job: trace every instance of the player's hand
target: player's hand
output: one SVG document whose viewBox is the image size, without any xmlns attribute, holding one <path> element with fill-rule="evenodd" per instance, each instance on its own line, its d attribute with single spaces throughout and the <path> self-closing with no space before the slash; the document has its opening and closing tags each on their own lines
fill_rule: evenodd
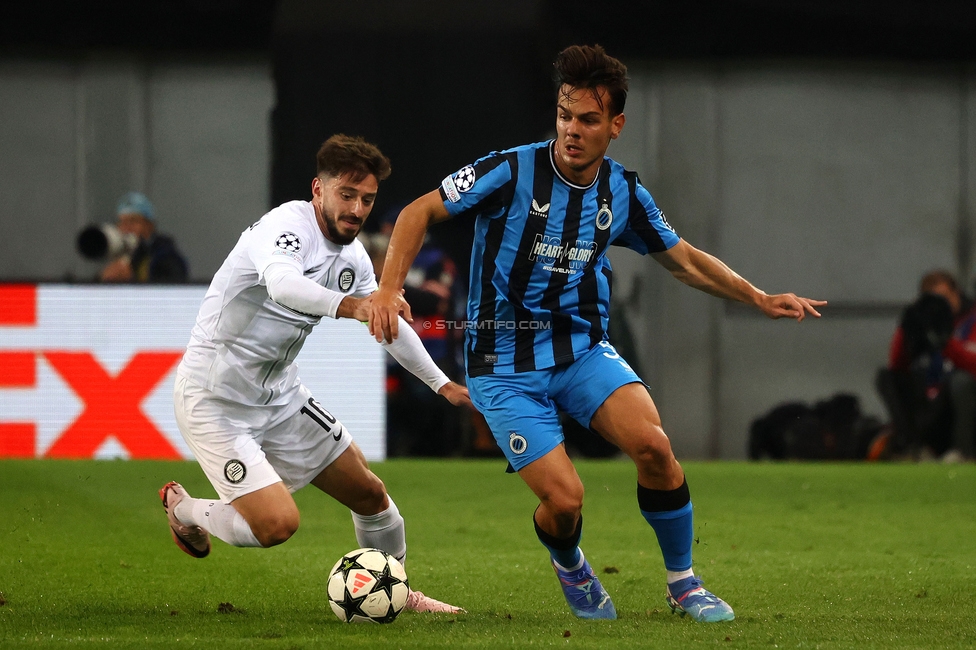
<svg viewBox="0 0 976 650">
<path fill-rule="evenodd" d="M 444 385 L 437 393 L 441 395 L 447 399 L 453 406 L 465 406 L 474 409 L 472 402 L 471 402 L 468 389 L 452 381 Z"/>
<path fill-rule="evenodd" d="M 130 261 L 127 256 L 122 256 L 106 265 L 100 273 L 100 279 L 104 282 L 129 282 L 133 277 L 133 272 Z"/>
<path fill-rule="evenodd" d="M 372 293 L 371 295 L 361 299 L 356 299 L 351 317 L 362 322 L 366 322 L 370 319 L 372 300 Z"/>
<path fill-rule="evenodd" d="M 338 306 L 336 313 L 336 318 L 348 318 L 358 320 L 366 324 L 369 319 L 372 300 L 372 295 L 362 298 L 357 298 L 353 296 L 347 296 L 342 299 Z"/>
<path fill-rule="evenodd" d="M 377 342 L 392 342 L 398 337 L 398 317 L 402 314 L 404 319 L 411 323 L 413 319 L 409 305 L 403 297 L 404 290 L 395 290 L 381 287 L 370 296 L 371 302 L 368 323 L 370 333 L 374 336 Z"/>
<path fill-rule="evenodd" d="M 822 315 L 814 308 L 826 305 L 827 301 L 814 300 L 797 296 L 792 293 L 783 293 L 785 294 L 765 295 L 760 300 L 759 307 L 767 316 L 773 319 L 786 318 L 795 318 L 799 323 L 809 314 L 818 318 Z"/>
</svg>

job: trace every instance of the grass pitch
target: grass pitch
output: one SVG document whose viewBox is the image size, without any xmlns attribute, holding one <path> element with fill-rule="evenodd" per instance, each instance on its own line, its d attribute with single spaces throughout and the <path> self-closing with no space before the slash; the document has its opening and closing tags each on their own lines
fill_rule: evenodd
<svg viewBox="0 0 976 650">
<path fill-rule="evenodd" d="M 652 532 L 637 512 L 634 469 L 628 461 L 580 461 L 577 466 L 587 488 L 583 549 L 614 599 L 620 619 L 586 623 L 571 616 L 530 522 L 535 500 L 517 477 L 503 474 L 504 461 L 398 460 L 374 465 L 406 517 L 409 548 L 407 571 L 412 587 L 467 608 L 468 614 L 453 616 L 404 613 L 391 626 L 341 624 L 328 607 L 325 587 L 328 570 L 343 553 L 357 547 L 348 512 L 312 487 L 297 494 L 303 525 L 288 543 L 272 549 L 236 549 L 215 540 L 212 556 L 199 561 L 180 553 L 170 539 L 156 490 L 168 480 L 180 480 L 195 497 L 214 494 L 195 463 L 98 461 L 0 461 L 0 648 L 28 647 L 299 648 L 557 647 L 882 648 L 970 648 L 976 646 L 976 465 L 685 463 L 696 511 L 695 565 L 708 587 L 733 605 L 738 619 L 728 624 L 703 625 L 672 615 L 664 602 L 663 565 Z"/>
</svg>

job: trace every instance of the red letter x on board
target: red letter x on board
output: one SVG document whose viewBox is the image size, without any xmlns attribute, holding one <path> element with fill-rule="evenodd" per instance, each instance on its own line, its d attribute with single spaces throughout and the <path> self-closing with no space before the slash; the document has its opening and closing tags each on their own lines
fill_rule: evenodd
<svg viewBox="0 0 976 650">
<path fill-rule="evenodd" d="M 109 436 L 115 437 L 129 452 L 133 459 L 180 459 L 180 454 L 145 415 L 139 405 L 182 356 L 181 352 L 145 352 L 136 354 L 124 369 L 113 379 L 88 352 L 44 352 L 44 356 L 86 405 L 84 411 L 63 433 L 45 454 L 52 458 L 90 458 Z"/>
</svg>

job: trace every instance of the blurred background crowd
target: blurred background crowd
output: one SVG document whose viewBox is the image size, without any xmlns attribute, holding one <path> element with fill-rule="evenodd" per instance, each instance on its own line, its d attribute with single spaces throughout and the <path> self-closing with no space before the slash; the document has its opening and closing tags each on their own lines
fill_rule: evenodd
<svg viewBox="0 0 976 650">
<path fill-rule="evenodd" d="M 615 250 L 612 341 L 650 386 L 679 458 L 755 458 L 972 460 L 976 427 L 976 312 L 972 312 L 976 256 L 976 6 L 961 0 L 928 2 L 723 0 L 641 2 L 376 0 L 232 0 L 81 3 L 41 0 L 0 7 L 0 282 L 206 284 L 244 228 L 281 201 L 308 198 L 317 146 L 334 132 L 362 135 L 380 146 L 394 164 L 362 237 L 379 276 L 391 227 L 403 203 L 436 187 L 443 177 L 492 149 L 550 138 L 554 114 L 549 65 L 555 52 L 570 43 L 599 43 L 630 66 L 626 129 L 609 154 L 637 171 L 679 233 L 768 291 L 790 290 L 831 301 L 821 321 L 803 328 L 773 326 L 745 307 L 721 302 L 678 285 L 649 259 Z M 416 328 L 434 359 L 452 378 L 461 379 L 461 330 L 435 325 L 463 318 L 472 224 L 450 221 L 434 227 L 407 282 Z M 453 409 L 392 363 L 387 375 L 388 455 L 494 455 L 495 445 L 479 416 Z M 610 457 L 616 450 L 567 421 L 567 442 L 576 454 Z"/>
</svg>

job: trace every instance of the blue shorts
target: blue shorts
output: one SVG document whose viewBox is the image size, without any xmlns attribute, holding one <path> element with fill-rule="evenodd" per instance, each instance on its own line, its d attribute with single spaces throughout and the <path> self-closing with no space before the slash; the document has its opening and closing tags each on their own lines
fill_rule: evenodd
<svg viewBox="0 0 976 650">
<path fill-rule="evenodd" d="M 618 387 L 642 381 L 608 341 L 603 341 L 571 364 L 542 370 L 508 374 L 494 374 L 468 378 L 468 388 L 473 404 L 484 415 L 497 443 L 516 472 L 551 451 L 564 441 L 564 437 L 557 410 L 563 410 L 587 428 L 595 412 Z"/>
</svg>

